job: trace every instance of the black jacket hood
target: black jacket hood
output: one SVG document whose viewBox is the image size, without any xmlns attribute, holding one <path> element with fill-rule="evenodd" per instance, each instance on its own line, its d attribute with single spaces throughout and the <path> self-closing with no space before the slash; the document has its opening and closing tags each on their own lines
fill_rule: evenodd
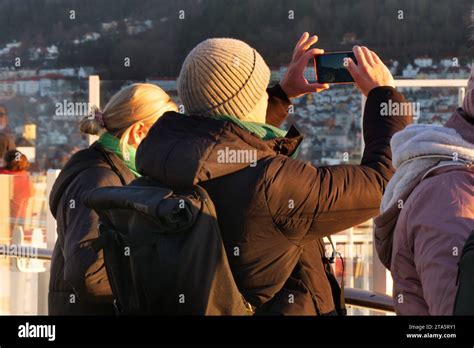
<svg viewBox="0 0 474 348">
<path fill-rule="evenodd" d="M 76 178 L 79 173 L 89 168 L 96 167 L 102 167 L 114 170 L 123 182 L 124 181 L 121 173 L 128 173 L 129 171 L 120 159 L 114 154 L 104 149 L 101 145 L 96 142 L 86 149 L 81 150 L 74 154 L 61 171 L 52 188 L 49 198 L 49 204 L 52 215 L 56 218 L 57 209 L 61 198 L 63 194 L 72 181 Z"/>
<path fill-rule="evenodd" d="M 286 137 L 281 137 L 270 140 L 263 140 L 233 123 L 203 116 L 188 116 L 173 112 L 168 112 L 159 119 L 152 128 L 137 150 L 136 161 L 137 170 L 143 175 L 174 188 L 187 187 L 239 171 L 251 165 L 250 161 L 222 161 L 222 156 L 231 153 L 235 155 L 244 157 L 250 153 L 250 158 L 257 160 L 277 154 L 292 155 L 302 140 L 302 137 L 295 128 L 291 128 Z"/>
</svg>

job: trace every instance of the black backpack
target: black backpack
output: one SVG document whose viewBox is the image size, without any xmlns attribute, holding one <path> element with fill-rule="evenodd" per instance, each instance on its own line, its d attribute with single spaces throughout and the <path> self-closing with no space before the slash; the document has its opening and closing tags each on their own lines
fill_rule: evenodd
<svg viewBox="0 0 474 348">
<path fill-rule="evenodd" d="M 454 308 L 454 315 L 474 315 L 474 238 L 474 229 L 467 240 L 462 252 L 461 257 L 459 262 L 458 277 L 457 281 L 458 287 Z"/>
<path fill-rule="evenodd" d="M 237 288 L 230 269 L 217 222 L 215 208 L 206 191 L 200 185 L 188 190 L 178 192 L 141 177 L 127 186 L 98 188 L 87 194 L 82 201 L 99 215 L 99 238 L 92 245 L 96 251 L 103 250 L 105 264 L 117 314 L 122 315 L 134 314 L 157 315 L 248 315 L 253 314 L 252 308 L 245 300 Z"/>
</svg>

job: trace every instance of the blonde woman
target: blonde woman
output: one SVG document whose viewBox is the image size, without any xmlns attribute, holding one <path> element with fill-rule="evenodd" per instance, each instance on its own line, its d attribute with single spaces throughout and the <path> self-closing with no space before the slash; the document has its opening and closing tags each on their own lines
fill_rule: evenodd
<svg viewBox="0 0 474 348">
<path fill-rule="evenodd" d="M 177 111 L 177 107 L 166 93 L 159 87 L 149 84 L 133 84 L 122 89 L 111 98 L 102 112 L 96 110 L 93 118 L 88 117 L 81 121 L 80 128 L 82 133 L 99 135 L 99 139 L 88 148 L 78 152 L 69 160 L 57 179 L 50 195 L 50 209 L 57 222 L 58 237 L 53 254 L 49 292 L 49 315 L 113 315 L 114 311 L 111 292 L 102 258 L 88 246 L 97 236 L 98 216 L 82 204 L 82 195 L 88 191 L 97 187 L 126 185 L 139 176 L 135 168 L 135 155 L 136 149 L 150 128 L 161 115 L 169 111 Z"/>
</svg>

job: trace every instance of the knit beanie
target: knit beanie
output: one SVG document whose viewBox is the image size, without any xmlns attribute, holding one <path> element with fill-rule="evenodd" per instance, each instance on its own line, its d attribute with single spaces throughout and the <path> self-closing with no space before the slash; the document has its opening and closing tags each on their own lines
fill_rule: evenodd
<svg viewBox="0 0 474 348">
<path fill-rule="evenodd" d="M 270 78 L 270 70 L 259 53 L 247 44 L 239 40 L 227 38 L 215 38 L 205 40 L 199 44 L 189 53 L 184 62 L 178 80 L 178 94 L 188 114 L 211 115 L 228 115 L 243 119 L 248 116 L 266 92 Z"/>
<path fill-rule="evenodd" d="M 463 103 L 463 108 L 467 115 L 474 118 L 474 62 L 472 66 L 465 97 Z"/>
</svg>

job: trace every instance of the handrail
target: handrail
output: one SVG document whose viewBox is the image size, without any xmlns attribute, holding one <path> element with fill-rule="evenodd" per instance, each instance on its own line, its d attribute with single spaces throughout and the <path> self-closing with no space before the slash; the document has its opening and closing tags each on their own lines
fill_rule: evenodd
<svg viewBox="0 0 474 348">
<path fill-rule="evenodd" d="M 346 304 L 356 307 L 377 311 L 390 312 L 394 312 L 394 307 L 393 300 L 390 296 L 365 290 L 353 288 L 345 288 L 344 291 Z M 0 244 L 0 256 L 19 258 L 26 258 L 51 261 L 53 253 L 51 249 L 38 248 L 22 245 L 18 247 L 31 247 L 34 251 L 33 255 L 18 255 L 17 253 L 11 252 L 11 245 Z"/>
<path fill-rule="evenodd" d="M 33 246 L 27 245 L 10 245 L 0 244 L 0 256 L 7 257 L 11 257 L 29 259 L 33 259 L 51 261 L 53 253 L 53 250 L 42 248 L 38 248 Z M 25 254 L 18 254 L 17 249 L 12 247 L 17 247 L 23 250 L 27 249 L 32 251 Z"/>
<path fill-rule="evenodd" d="M 385 294 L 378 293 L 366 290 L 359 289 L 355 288 L 345 288 L 344 291 L 346 304 L 356 307 L 360 307 L 366 309 L 378 311 L 389 312 L 395 312 L 394 307 L 393 298 Z"/>
<path fill-rule="evenodd" d="M 421 87 L 425 88 L 434 87 L 436 88 L 441 87 L 453 87 L 458 88 L 467 87 L 468 79 L 395 79 L 394 81 L 396 87 Z"/>
</svg>

